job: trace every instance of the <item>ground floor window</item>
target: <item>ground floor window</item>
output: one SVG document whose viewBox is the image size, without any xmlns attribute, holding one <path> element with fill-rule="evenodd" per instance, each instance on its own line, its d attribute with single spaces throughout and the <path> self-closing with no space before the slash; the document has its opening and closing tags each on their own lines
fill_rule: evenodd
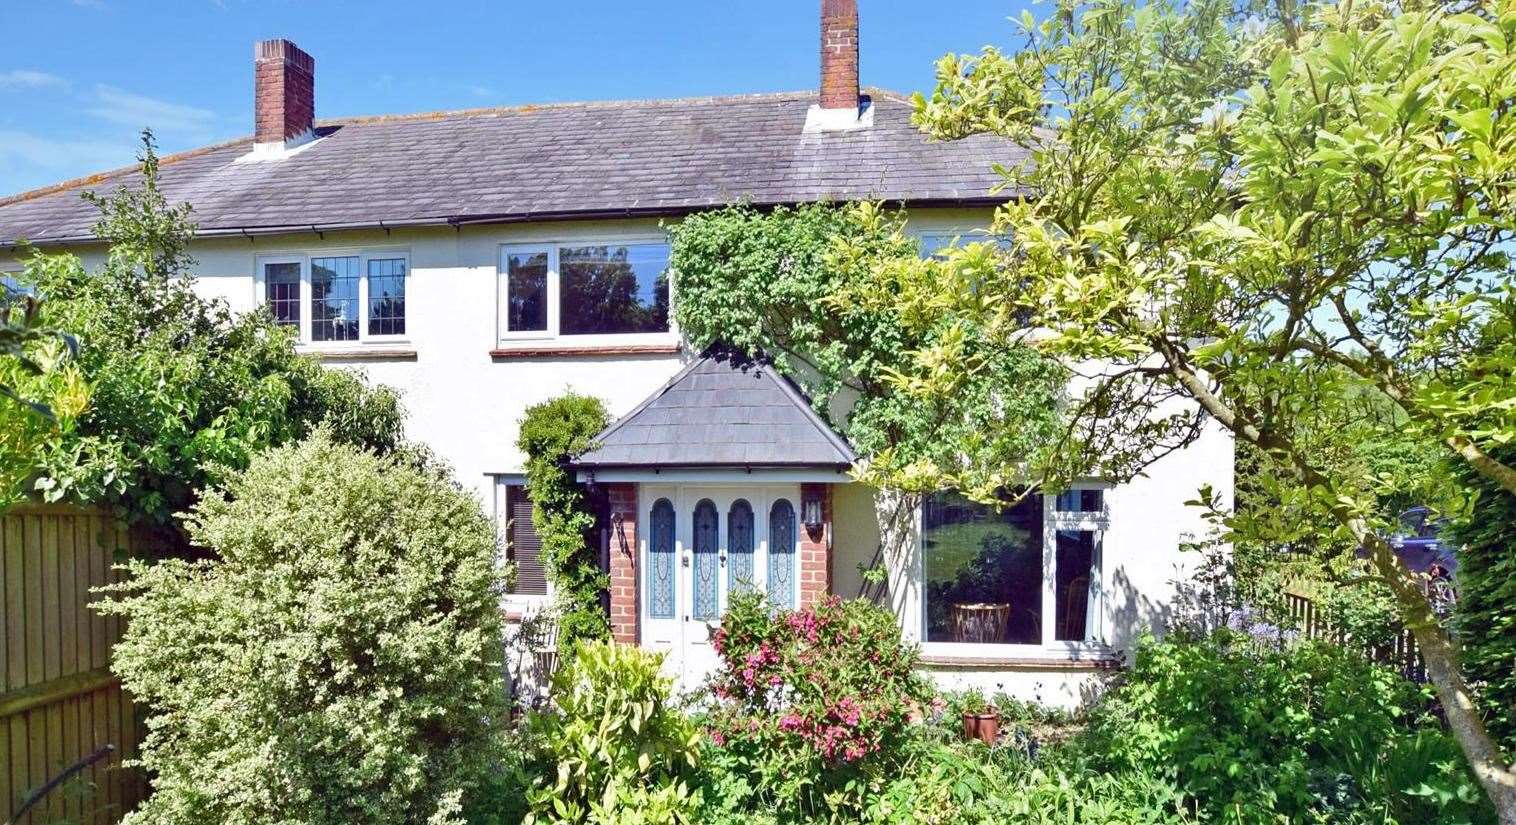
<svg viewBox="0 0 1516 825">
<path fill-rule="evenodd" d="M 1032 645 L 1098 641 L 1102 543 L 1108 520 L 1104 490 L 1092 486 L 1049 496 L 1031 493 L 996 506 L 973 502 L 953 492 L 931 495 L 924 504 L 922 551 L 926 642 Z"/>
<path fill-rule="evenodd" d="M 540 555 L 541 543 L 532 518 L 533 506 L 523 485 L 509 483 L 505 488 L 507 556 L 515 565 L 515 581 L 511 593 L 523 595 L 547 595 L 546 578 Z"/>
</svg>

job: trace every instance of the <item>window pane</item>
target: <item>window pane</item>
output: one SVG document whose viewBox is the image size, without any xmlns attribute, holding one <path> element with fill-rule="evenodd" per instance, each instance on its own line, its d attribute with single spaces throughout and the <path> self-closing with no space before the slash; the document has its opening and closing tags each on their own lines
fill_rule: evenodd
<svg viewBox="0 0 1516 825">
<path fill-rule="evenodd" d="M 560 333 L 565 335 L 664 332 L 669 329 L 668 246 L 663 244 L 567 247 L 560 249 Z"/>
<path fill-rule="evenodd" d="M 652 508 L 649 547 L 649 570 L 648 574 L 649 614 L 650 618 L 673 618 L 675 614 L 675 512 L 668 499 L 659 499 Z"/>
<path fill-rule="evenodd" d="M 264 265 L 265 300 L 276 322 L 281 325 L 298 327 L 300 322 L 300 263 L 270 263 Z"/>
<path fill-rule="evenodd" d="M 546 252 L 523 254 L 507 254 L 507 331 L 545 331 L 547 327 L 547 294 L 548 256 Z"/>
<path fill-rule="evenodd" d="M 1041 644 L 1043 580 L 1042 561 L 1042 502 L 1040 496 L 1029 496 L 1004 510 L 972 502 L 954 493 L 937 494 L 926 501 L 924 516 L 924 570 L 926 578 L 927 641 L 1026 644 Z"/>
<path fill-rule="evenodd" d="M 1093 623 L 1090 615 L 1093 602 L 1090 598 L 1092 578 L 1097 574 L 1098 550 L 1098 537 L 1094 531 L 1057 530 L 1055 592 L 1056 614 L 1055 639 L 1059 641 L 1085 641 L 1092 638 Z"/>
<path fill-rule="evenodd" d="M 793 609 L 795 605 L 795 555 L 797 534 L 794 508 L 788 500 L 781 498 L 772 505 L 769 517 L 769 554 L 767 584 L 769 599 L 776 606 L 783 609 Z"/>
<path fill-rule="evenodd" d="M 745 500 L 739 499 L 732 504 L 728 514 L 728 591 L 733 593 L 754 589 L 755 576 L 754 569 L 754 515 L 751 505 Z"/>
<path fill-rule="evenodd" d="M 354 341 L 359 339 L 358 315 L 359 257 L 341 257 L 313 258 L 311 262 L 312 294 L 312 341 Z"/>
<path fill-rule="evenodd" d="M 1103 491 L 1098 489 L 1074 489 L 1064 491 L 1058 494 L 1055 501 L 1055 509 L 1060 512 L 1099 513 L 1103 508 Z"/>
<path fill-rule="evenodd" d="M 508 542 L 508 556 L 515 565 L 515 580 L 512 593 L 530 595 L 545 595 L 547 591 L 545 572 L 540 558 L 541 542 L 533 521 L 533 506 L 522 485 L 511 485 L 506 488 L 507 511 L 509 522 L 507 534 Z"/>
<path fill-rule="evenodd" d="M 698 621 L 719 618 L 719 573 L 718 569 L 719 515 L 714 503 L 708 499 L 703 499 L 696 505 L 693 515 L 693 603 L 692 617 Z"/>
<path fill-rule="evenodd" d="M 373 335 L 401 335 L 405 333 L 405 279 L 407 263 L 404 259 L 386 259 L 368 261 L 368 334 Z"/>
</svg>

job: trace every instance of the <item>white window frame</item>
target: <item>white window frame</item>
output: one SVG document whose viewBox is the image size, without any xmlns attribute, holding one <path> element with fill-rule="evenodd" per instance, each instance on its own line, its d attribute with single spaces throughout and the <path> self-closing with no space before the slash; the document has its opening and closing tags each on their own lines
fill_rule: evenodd
<svg viewBox="0 0 1516 825">
<path fill-rule="evenodd" d="M 412 329 L 411 300 L 413 273 L 409 248 L 335 248 L 296 253 L 275 253 L 256 256 L 254 284 L 256 306 L 266 306 L 265 267 L 270 264 L 295 263 L 300 266 L 300 316 L 298 342 L 302 347 L 321 350 L 352 348 L 372 344 L 408 343 Z M 312 341 L 312 259 L 354 257 L 359 258 L 358 313 L 358 339 L 344 341 Z M 401 260 L 405 262 L 406 334 L 375 335 L 368 332 L 369 314 L 369 283 L 368 268 L 370 260 Z"/>
<path fill-rule="evenodd" d="M 1009 234 L 991 232 L 988 228 L 982 226 L 966 228 L 928 228 L 917 231 L 915 235 L 919 245 L 924 247 L 928 241 L 941 241 L 943 248 L 959 246 L 970 243 L 996 242 L 1003 245 L 1009 243 L 1011 239 Z"/>
<path fill-rule="evenodd" d="M 918 614 L 915 622 L 923 654 L 928 657 L 961 658 L 980 660 L 1071 659 L 1100 655 L 1108 652 L 1104 626 L 1107 560 L 1111 554 L 1111 509 L 1114 486 L 1100 480 L 1082 480 L 1070 485 L 1069 490 L 1099 490 L 1103 492 L 1101 510 L 1093 512 L 1066 512 L 1056 510 L 1056 494 L 1043 494 L 1043 533 L 1041 642 L 1032 644 L 947 642 L 927 641 L 929 612 L 926 604 L 925 569 L 926 564 L 925 501 L 916 513 L 916 548 L 913 575 L 920 595 L 914 600 Z M 1084 641 L 1060 641 L 1055 639 L 1057 612 L 1056 534 L 1060 530 L 1083 530 L 1095 533 L 1095 557 L 1092 566 L 1098 575 L 1092 575 L 1087 610 L 1092 618 Z"/>
<path fill-rule="evenodd" d="M 675 279 L 671 274 L 669 281 L 669 330 L 665 332 L 633 333 L 610 333 L 565 335 L 560 333 L 560 252 L 562 248 L 581 246 L 650 245 L 671 246 L 669 236 L 662 234 L 639 234 L 624 236 L 608 236 L 562 237 L 550 240 L 501 244 L 497 258 L 497 312 L 496 327 L 497 345 L 503 348 L 514 346 L 527 347 L 547 342 L 588 347 L 647 344 L 671 344 L 679 341 L 674 317 Z M 507 330 L 509 304 L 508 259 L 509 255 L 544 253 L 548 254 L 547 291 L 547 317 L 545 330 Z"/>
</svg>

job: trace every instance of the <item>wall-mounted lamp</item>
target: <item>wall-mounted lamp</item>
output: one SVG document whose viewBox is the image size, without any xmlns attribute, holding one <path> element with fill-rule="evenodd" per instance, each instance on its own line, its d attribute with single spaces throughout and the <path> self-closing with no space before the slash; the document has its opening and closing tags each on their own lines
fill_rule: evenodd
<svg viewBox="0 0 1516 825">
<path fill-rule="evenodd" d="M 805 493 L 801 503 L 801 521 L 808 531 L 814 533 L 820 530 L 823 525 L 823 507 L 820 492 L 816 489 L 809 489 Z"/>
</svg>

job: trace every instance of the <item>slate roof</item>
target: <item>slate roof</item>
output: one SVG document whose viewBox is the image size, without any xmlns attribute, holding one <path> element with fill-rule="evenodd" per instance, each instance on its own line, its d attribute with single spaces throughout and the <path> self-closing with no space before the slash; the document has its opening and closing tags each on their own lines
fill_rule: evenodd
<svg viewBox="0 0 1516 825">
<path fill-rule="evenodd" d="M 160 166 L 161 189 L 171 201 L 190 201 L 202 236 L 593 217 L 671 215 L 742 201 L 763 205 L 850 199 L 877 199 L 915 204 L 990 204 L 1006 199 L 991 190 L 1000 181 L 991 164 L 1013 162 L 1027 150 L 998 137 L 976 136 L 946 143 L 932 143 L 910 123 L 912 104 L 898 93 L 868 89 L 874 108 L 874 127 L 842 132 L 806 133 L 803 128 L 815 91 L 700 99 L 560 104 L 320 122 L 319 140 L 278 160 L 248 161 L 251 137 L 166 158 Z M 78 196 L 85 189 L 112 189 L 139 176 L 128 168 L 0 200 L 0 245 L 26 239 L 36 243 L 89 241 L 97 212 Z"/>
<path fill-rule="evenodd" d="M 573 464 L 582 469 L 613 467 L 848 467 L 857 459 L 847 442 L 822 421 L 796 387 L 769 364 L 720 353 L 706 355 L 693 362 L 630 413 L 614 423 L 595 439 L 600 446 L 578 457 Z"/>
</svg>

